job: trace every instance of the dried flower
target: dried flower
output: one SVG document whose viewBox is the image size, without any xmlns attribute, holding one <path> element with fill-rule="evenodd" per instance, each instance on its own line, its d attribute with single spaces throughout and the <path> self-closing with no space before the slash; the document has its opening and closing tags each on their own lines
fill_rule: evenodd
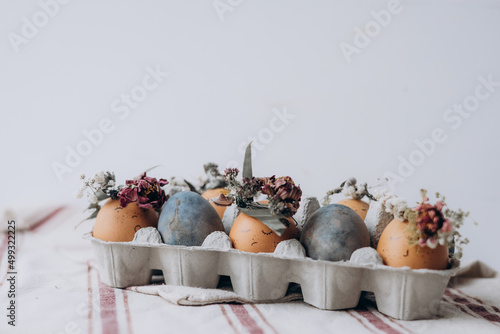
<svg viewBox="0 0 500 334">
<path fill-rule="evenodd" d="M 100 171 L 95 175 L 93 180 L 99 185 L 104 185 L 102 184 L 106 181 L 104 172 L 102 171 Z"/>
<path fill-rule="evenodd" d="M 277 178 L 273 175 L 272 177 L 263 179 L 262 193 L 267 195 L 269 202 L 269 207 L 272 214 L 281 214 L 287 217 L 292 217 L 297 211 L 300 205 L 300 201 L 302 192 L 299 186 L 296 186 L 291 177 L 287 176 Z"/>
<path fill-rule="evenodd" d="M 227 181 L 234 180 L 235 180 L 238 174 L 239 174 L 239 170 L 236 168 L 227 168 L 225 171 L 225 177 Z"/>
<path fill-rule="evenodd" d="M 233 197 L 239 207 L 245 208 L 253 202 L 253 199 L 261 193 L 267 196 L 269 203 L 268 205 L 271 213 L 275 215 L 281 214 L 287 217 L 291 217 L 296 213 L 299 206 L 302 193 L 300 187 L 295 185 L 292 179 L 288 176 L 276 178 L 275 176 L 264 178 L 243 178 L 240 183 L 236 178 L 239 172 L 237 168 L 228 168 L 225 172 L 226 180 L 228 184 L 228 188 L 233 192 L 227 197 Z"/>
<path fill-rule="evenodd" d="M 227 197 L 236 202 L 239 207 L 244 208 L 253 203 L 254 197 L 257 197 L 261 192 L 262 188 L 262 184 L 261 179 L 253 177 L 251 178 L 243 178 L 240 183 L 236 178 L 240 171 L 236 168 L 227 168 L 225 171 L 225 179 L 227 183 L 227 188 L 231 190 L 231 193 Z"/>
<path fill-rule="evenodd" d="M 199 189 L 200 193 L 205 191 L 211 189 L 223 188 L 227 186 L 224 175 L 220 174 L 217 163 L 208 163 L 204 165 L 205 176 L 201 184 Z"/>
<path fill-rule="evenodd" d="M 437 202 L 433 205 L 428 202 L 427 191 L 422 189 L 421 192 L 422 198 L 422 202 L 418 203 L 416 207 L 411 210 L 412 214 L 408 216 L 408 229 L 411 233 L 409 240 L 409 244 L 417 244 L 423 247 L 435 248 L 439 245 L 455 248 L 454 257 L 458 259 L 462 256 L 462 248 L 461 246 L 468 243 L 468 239 L 462 237 L 458 230 L 463 224 L 464 219 L 468 216 L 468 212 L 463 212 L 460 208 L 457 212 L 446 207 L 445 198 L 438 193 L 436 193 Z"/>
<path fill-rule="evenodd" d="M 83 181 L 75 195 L 78 198 L 82 198 L 85 194 L 90 203 L 87 209 L 92 211 L 89 217 L 84 220 L 91 219 L 96 217 L 101 207 L 98 203 L 103 200 L 109 198 L 115 199 L 120 187 L 115 187 L 115 175 L 111 172 L 107 171 L 107 172 L 100 171 L 91 178 L 87 180 L 85 174 L 82 174 L 78 177 Z"/>
<path fill-rule="evenodd" d="M 132 202 L 136 202 L 138 199 L 138 192 L 136 187 L 124 187 L 126 188 L 122 188 L 118 194 L 118 195 L 120 202 L 120 206 L 125 207 L 130 203 Z"/>
<path fill-rule="evenodd" d="M 142 174 L 139 179 L 126 181 L 126 186 L 118 185 L 117 187 L 114 173 L 108 171 L 106 172 L 100 171 L 91 178 L 87 180 L 84 174 L 79 175 L 82 182 L 81 186 L 75 194 L 77 198 L 82 198 L 85 193 L 90 203 L 87 209 L 92 211 L 90 215 L 87 219 L 95 218 L 101 207 L 98 203 L 104 200 L 110 198 L 114 200 L 120 199 L 120 204 L 124 207 L 132 202 L 137 202 L 141 208 L 152 208 L 159 210 L 167 198 L 161 187 L 169 182 L 161 178 L 158 182 L 155 178 L 146 177 L 146 172 Z"/>
<path fill-rule="evenodd" d="M 353 176 L 345 181 L 338 187 L 332 190 L 328 191 L 325 197 L 322 202 L 323 205 L 327 205 L 330 204 L 330 197 L 335 194 L 342 193 L 345 197 L 349 197 L 360 200 L 365 196 L 372 200 L 378 200 L 368 192 L 368 187 L 366 183 L 357 184 L 357 181 Z"/>
<path fill-rule="evenodd" d="M 439 244 L 444 245 L 448 245 L 453 239 L 452 223 L 444 215 L 442 210 L 445 205 L 443 201 L 437 201 L 436 204 L 432 205 L 428 202 L 427 191 L 421 189 L 422 202 L 420 203 L 412 210 L 415 214 L 407 213 L 407 219 L 409 223 L 408 229 L 412 232 L 409 240 L 411 244 L 418 244 L 422 246 L 427 246 L 434 249 Z"/>
<path fill-rule="evenodd" d="M 468 239 L 461 236 L 459 230 L 469 213 L 461 210 L 454 211 L 446 207 L 445 198 L 436 192 L 437 201 L 434 205 L 430 204 L 427 195 L 427 191 L 423 189 L 421 191 L 422 201 L 413 208 L 409 207 L 406 201 L 386 191 L 377 194 L 377 198 L 382 205 L 386 207 L 386 212 L 393 214 L 395 218 L 408 222 L 408 226 L 409 236 L 408 241 L 410 245 L 418 245 L 421 247 L 427 247 L 434 248 L 440 245 L 453 248 L 455 249 L 453 257 L 457 259 L 461 258 L 462 250 L 461 246 L 468 243 Z"/>
<path fill-rule="evenodd" d="M 126 186 L 119 191 L 117 195 L 120 200 L 120 206 L 125 207 L 132 202 L 137 202 L 140 208 L 160 210 L 167 199 L 164 191 L 161 187 L 168 184 L 168 181 L 164 179 L 157 180 L 156 178 L 147 177 L 145 172 L 136 180 L 126 180 Z"/>
</svg>

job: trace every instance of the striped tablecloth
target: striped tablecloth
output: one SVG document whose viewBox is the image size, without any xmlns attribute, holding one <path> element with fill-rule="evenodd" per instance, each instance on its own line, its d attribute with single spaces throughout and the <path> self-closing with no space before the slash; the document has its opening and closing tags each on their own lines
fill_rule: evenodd
<svg viewBox="0 0 500 334">
<path fill-rule="evenodd" d="M 90 221 L 75 229 L 75 225 L 84 215 L 71 207 L 57 207 L 17 226 L 15 255 L 16 263 L 16 314 L 15 327 L 8 325 L 8 306 L 11 300 L 8 296 L 10 288 L 8 261 L 8 236 L 6 232 L 0 233 L 0 313 L 0 333 L 152 333 L 158 330 L 162 333 L 380 333 L 500 333 L 500 278 L 467 277 L 454 279 L 453 286 L 448 287 L 435 319 L 414 321 L 398 321 L 379 313 L 372 298 L 364 298 L 357 308 L 344 311 L 326 311 L 317 309 L 301 301 L 273 304 L 220 304 L 204 306 L 177 306 L 160 297 L 139 293 L 129 289 L 113 289 L 101 283 L 98 272 L 93 265 L 93 255 L 90 243 L 80 237 L 92 227 Z"/>
</svg>

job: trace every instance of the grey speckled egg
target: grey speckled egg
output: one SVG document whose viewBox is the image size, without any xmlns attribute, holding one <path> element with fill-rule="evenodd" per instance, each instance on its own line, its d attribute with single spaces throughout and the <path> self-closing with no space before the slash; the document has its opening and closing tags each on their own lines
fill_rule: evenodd
<svg viewBox="0 0 500 334">
<path fill-rule="evenodd" d="M 215 231 L 225 231 L 222 222 L 217 212 L 208 201 L 198 194 L 194 192 L 187 191 L 185 192 L 179 192 L 173 195 L 165 204 L 162 210 L 159 218 L 158 229 L 165 244 L 192 246 L 201 246 L 205 238 L 211 233 Z"/>
<path fill-rule="evenodd" d="M 353 210 L 345 206 L 337 204 L 330 204 L 319 209 L 309 218 L 304 226 L 301 237 L 301 241 L 304 246 L 308 257 L 320 260 L 334 261 L 349 260 L 353 252 L 360 248 L 369 246 L 370 242 L 368 230 L 361 217 Z"/>
</svg>

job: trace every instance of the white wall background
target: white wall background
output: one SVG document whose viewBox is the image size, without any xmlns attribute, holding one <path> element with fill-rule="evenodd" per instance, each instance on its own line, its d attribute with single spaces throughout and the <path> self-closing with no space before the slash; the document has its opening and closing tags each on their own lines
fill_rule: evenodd
<svg viewBox="0 0 500 334">
<path fill-rule="evenodd" d="M 447 109 L 473 95 L 480 76 L 500 83 L 500 2 L 483 0 L 445 0 L 401 1 L 398 14 L 393 14 L 390 23 L 348 62 L 340 49 L 341 42 L 353 44 L 357 30 L 374 20 L 371 12 L 387 9 L 390 1 L 219 0 L 231 9 L 219 16 L 212 1 L 72 1 L 52 7 L 53 15 L 45 23 L 41 4 L 55 1 L 0 1 L 0 90 L 1 204 L 49 200 L 71 202 L 79 174 L 113 169 L 120 180 L 131 178 L 152 165 L 163 164 L 151 175 L 169 177 L 174 175 L 194 179 L 202 173 L 202 164 L 213 160 L 224 167 L 231 160 L 242 161 L 240 148 L 254 136 L 261 147 L 254 158 L 254 173 L 261 175 L 291 175 L 307 193 L 320 197 L 351 175 L 371 183 L 389 171 L 396 173 L 401 158 L 417 157 L 415 140 L 429 139 L 434 128 L 441 128 L 446 139 L 394 188 L 396 192 L 413 204 L 422 187 L 447 194 L 449 207 L 469 209 L 479 225 L 468 224 L 463 231 L 472 240 L 465 250 L 464 259 L 479 258 L 500 270 L 500 260 L 494 255 L 500 233 L 498 218 L 499 122 L 500 86 L 455 129 L 443 117 Z M 81 131 L 97 128 L 103 119 L 109 119 L 115 128 L 59 181 L 51 166 L 55 162 L 66 164 L 67 147 L 74 149 L 86 138 Z M 112 102 L 141 84 L 147 67 L 158 67 L 171 74 L 122 120 L 123 113 L 113 113 Z M 268 137 L 275 110 L 286 111 L 295 117 Z M 41 25 L 30 36 L 26 21 Z"/>
</svg>

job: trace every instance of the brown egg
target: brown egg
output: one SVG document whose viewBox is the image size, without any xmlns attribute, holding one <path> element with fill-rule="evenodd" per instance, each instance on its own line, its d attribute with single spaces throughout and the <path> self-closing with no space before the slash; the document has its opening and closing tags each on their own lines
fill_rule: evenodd
<svg viewBox="0 0 500 334">
<path fill-rule="evenodd" d="M 223 193 L 224 195 L 228 195 L 231 191 L 225 188 L 217 188 L 215 189 L 210 189 L 205 191 L 202 195 L 202 197 L 208 200 L 212 198 L 218 197 L 220 193 Z M 217 205 L 214 203 L 209 201 L 211 205 L 215 208 L 221 220 L 227 207 L 225 206 L 221 206 Z"/>
<path fill-rule="evenodd" d="M 125 242 L 132 241 L 137 230 L 144 227 L 157 227 L 158 221 L 158 216 L 154 209 L 143 209 L 139 207 L 137 203 L 133 202 L 129 204 L 124 208 L 120 206 L 119 200 L 113 200 L 109 199 L 102 207 L 97 215 L 92 234 L 95 238 L 106 241 L 121 242 Z"/>
<path fill-rule="evenodd" d="M 442 270 L 447 268 L 448 264 L 448 247 L 440 245 L 433 249 L 429 247 L 411 246 L 408 243 L 408 236 L 407 223 L 394 218 L 387 226 L 382 233 L 378 245 L 377 250 L 386 265 L 394 267 L 402 267 L 406 266 L 415 269 L 431 269 Z"/>
<path fill-rule="evenodd" d="M 354 210 L 363 220 L 364 221 L 369 208 L 369 204 L 368 203 L 361 200 L 355 199 L 345 199 L 340 201 L 336 204 L 340 204 L 348 207 Z"/>
<path fill-rule="evenodd" d="M 234 248 L 243 251 L 257 253 L 261 252 L 272 253 L 281 241 L 297 238 L 297 232 L 296 225 L 292 218 L 287 218 L 289 224 L 281 236 L 281 237 L 259 220 L 244 213 L 240 213 L 234 222 L 230 232 L 229 236 L 233 243 Z"/>
</svg>

